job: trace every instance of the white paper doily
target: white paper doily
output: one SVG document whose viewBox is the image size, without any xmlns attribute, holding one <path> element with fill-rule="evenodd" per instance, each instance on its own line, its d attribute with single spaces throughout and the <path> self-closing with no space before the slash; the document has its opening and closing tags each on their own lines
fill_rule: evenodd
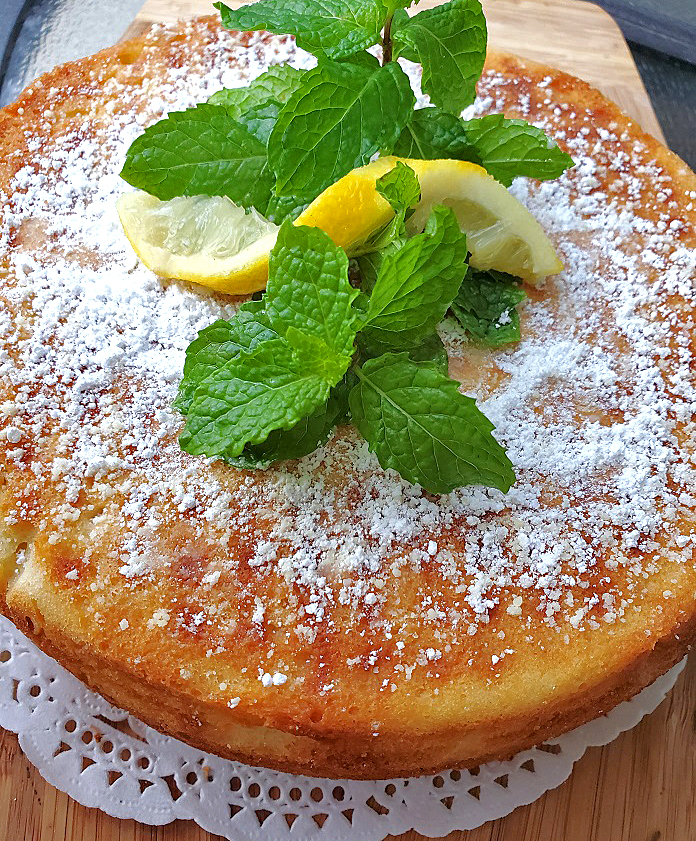
<svg viewBox="0 0 696 841">
<path fill-rule="evenodd" d="M 46 780 L 82 804 L 99 808 L 110 815 L 162 826 L 176 819 L 192 819 L 204 829 L 236 841 L 254 841 L 263 826 L 263 837 L 269 841 L 379 841 L 389 834 L 400 834 L 412 828 L 429 837 L 443 836 L 456 829 L 470 829 L 505 815 L 562 783 L 588 746 L 606 744 L 656 708 L 674 684 L 684 665 L 683 661 L 630 701 L 622 704 L 608 714 L 550 742 L 519 754 L 509 762 L 496 762 L 467 771 L 452 771 L 429 777 L 373 782 L 316 779 L 254 768 L 210 755 L 163 735 L 107 703 L 29 641 L 6 619 L 0 616 L 0 725 L 19 734 L 20 747 Z"/>
</svg>

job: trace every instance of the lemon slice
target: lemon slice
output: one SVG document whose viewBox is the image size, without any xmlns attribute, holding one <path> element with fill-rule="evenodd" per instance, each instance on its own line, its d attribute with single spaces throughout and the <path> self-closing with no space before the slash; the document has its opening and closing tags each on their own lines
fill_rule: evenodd
<svg viewBox="0 0 696 841">
<path fill-rule="evenodd" d="M 198 283 L 213 289 L 231 294 L 242 294 L 263 289 L 266 285 L 268 269 L 268 255 L 276 240 L 278 227 L 253 210 L 246 212 L 226 197 L 193 196 L 162 201 L 142 191 L 122 195 L 117 202 L 117 210 L 126 235 L 138 256 L 147 267 L 162 277 L 180 279 Z"/>
<path fill-rule="evenodd" d="M 470 162 L 447 160 L 422 161 L 410 159 L 404 161 L 417 173 L 421 186 L 421 200 L 407 224 L 407 229 L 411 234 L 422 230 L 433 205 L 442 205 L 452 208 L 458 219 L 461 228 L 467 235 L 467 244 L 471 254 L 470 263 L 480 269 L 496 269 L 519 277 L 530 283 L 537 283 L 545 277 L 560 272 L 563 266 L 543 229 L 530 213 L 509 191 L 482 168 Z"/>
<path fill-rule="evenodd" d="M 141 191 L 120 197 L 117 207 L 125 232 L 142 262 L 160 276 L 192 281 L 233 295 L 263 290 L 267 279 L 269 253 L 275 243 L 278 227 L 254 211 L 246 212 L 226 198 L 201 196 L 177 198 L 163 202 Z M 507 189 L 479 166 L 464 161 L 402 159 L 417 173 L 421 187 L 421 200 L 408 222 L 409 234 L 423 230 L 433 205 L 451 206 L 467 239 L 472 266 L 503 271 L 533 283 L 564 268 L 541 226 Z M 391 220 L 394 213 L 388 202 L 376 191 L 375 181 L 395 166 L 397 157 L 384 157 L 352 171 L 324 191 L 298 217 L 293 224 L 319 227 L 352 256 L 359 254 L 368 237 Z"/>
</svg>

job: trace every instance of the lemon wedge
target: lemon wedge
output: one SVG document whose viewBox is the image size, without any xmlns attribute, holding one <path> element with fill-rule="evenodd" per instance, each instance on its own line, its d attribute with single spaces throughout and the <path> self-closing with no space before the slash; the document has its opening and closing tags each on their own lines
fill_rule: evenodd
<svg viewBox="0 0 696 841">
<path fill-rule="evenodd" d="M 417 160 L 405 160 L 416 172 L 421 185 L 421 200 L 407 224 L 408 233 L 415 233 L 423 229 L 433 205 L 443 205 L 451 208 L 457 217 L 460 227 L 467 234 L 467 244 L 471 254 L 470 262 L 476 269 L 494 269 L 512 274 L 534 285 L 547 276 L 561 272 L 563 267 L 551 242 L 541 226 L 526 208 L 501 184 L 478 165 L 464 161 L 444 160 L 425 161 Z"/>
<path fill-rule="evenodd" d="M 191 281 L 228 294 L 243 294 L 263 289 L 267 281 L 269 253 L 276 241 L 278 227 L 253 210 L 247 212 L 226 197 L 192 196 L 162 201 L 142 191 L 122 195 L 117 202 L 117 210 L 125 233 L 137 255 L 146 266 L 162 277 Z"/>
<path fill-rule="evenodd" d="M 276 240 L 278 227 L 252 210 L 248 213 L 225 198 L 197 196 L 161 201 L 140 191 L 122 196 L 117 205 L 124 231 L 142 262 L 161 276 L 192 281 L 229 294 L 243 294 L 263 289 L 267 280 L 268 256 Z M 462 161 L 401 159 L 416 172 L 421 186 L 421 200 L 407 224 L 410 234 L 423 230 L 432 206 L 443 205 L 452 208 L 467 239 L 472 265 L 481 269 L 498 269 L 533 283 L 564 268 L 547 236 L 528 210 L 503 186 L 478 165 Z M 359 254 L 366 240 L 394 217 L 392 207 L 375 189 L 376 180 L 394 167 L 399 158 L 384 157 L 352 171 L 322 192 L 293 223 L 321 228 L 350 255 Z"/>
</svg>

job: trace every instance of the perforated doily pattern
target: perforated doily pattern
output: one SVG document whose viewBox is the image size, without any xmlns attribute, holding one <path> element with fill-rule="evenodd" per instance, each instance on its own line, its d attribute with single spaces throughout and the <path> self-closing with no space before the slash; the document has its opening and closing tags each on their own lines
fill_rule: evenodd
<svg viewBox="0 0 696 841">
<path fill-rule="evenodd" d="M 524 752 L 507 762 L 496 762 L 467 771 L 452 771 L 429 777 L 373 782 L 316 779 L 254 768 L 209 755 L 159 733 L 106 702 L 41 651 L 4 618 L 0 617 L 0 725 L 19 734 L 20 747 L 46 780 L 84 805 L 97 807 L 111 815 L 159 825 L 181 818 L 193 820 L 205 829 L 236 841 L 258 839 L 261 826 L 265 840 L 373 841 L 414 828 L 427 836 L 442 836 L 456 829 L 471 829 L 506 814 L 563 782 L 588 746 L 607 743 L 657 707 L 674 683 L 684 663 L 678 665 L 632 700 L 619 706 L 611 713 L 546 744 Z"/>
</svg>

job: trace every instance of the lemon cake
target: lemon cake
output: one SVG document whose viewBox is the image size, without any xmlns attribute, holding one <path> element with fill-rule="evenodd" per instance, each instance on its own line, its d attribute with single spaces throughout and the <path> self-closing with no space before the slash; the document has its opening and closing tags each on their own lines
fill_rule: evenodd
<svg viewBox="0 0 696 841">
<path fill-rule="evenodd" d="M 306 60 L 290 38 L 225 32 L 212 17 L 164 28 L 44 75 L 0 115 L 0 298 L 1 610 L 40 646 L 97 691 L 160 730 L 217 754 L 257 765 L 316 775 L 365 779 L 414 775 L 506 757 L 594 718 L 640 690 L 684 656 L 696 635 L 695 496 L 696 179 L 686 166 L 589 85 L 549 68 L 491 52 L 470 115 L 496 111 L 540 125 L 571 153 L 577 165 L 555 182 L 518 179 L 510 189 L 545 229 L 565 265 L 564 271 L 527 292 L 521 343 L 491 351 L 472 345 L 452 326 L 442 327 L 451 373 L 487 412 L 516 469 L 517 480 L 509 493 L 473 486 L 435 497 L 383 470 L 352 428 L 342 427 L 314 454 L 261 472 L 238 470 L 220 461 L 189 456 L 177 444 L 183 420 L 172 408 L 188 342 L 216 318 L 232 316 L 241 300 L 153 273 L 136 258 L 119 223 L 115 202 L 131 189 L 118 177 L 129 144 L 151 122 L 259 74 L 272 62 Z M 407 65 L 418 92 L 418 67 Z"/>
</svg>

